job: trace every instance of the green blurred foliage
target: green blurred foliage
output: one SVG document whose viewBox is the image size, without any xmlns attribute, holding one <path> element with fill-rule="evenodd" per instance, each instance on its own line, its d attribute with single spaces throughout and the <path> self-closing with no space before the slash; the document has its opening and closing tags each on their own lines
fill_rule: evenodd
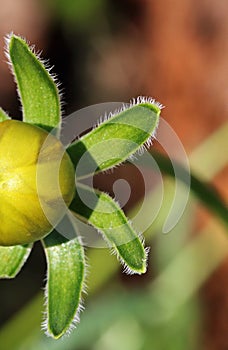
<svg viewBox="0 0 228 350">
<path fill-rule="evenodd" d="M 73 22 L 80 26 L 84 26 L 88 25 L 92 21 L 93 24 L 97 20 L 97 16 L 103 11 L 106 0 L 48 0 L 46 3 L 50 8 L 59 18 L 65 22 L 69 22 L 70 25 Z"/>
</svg>

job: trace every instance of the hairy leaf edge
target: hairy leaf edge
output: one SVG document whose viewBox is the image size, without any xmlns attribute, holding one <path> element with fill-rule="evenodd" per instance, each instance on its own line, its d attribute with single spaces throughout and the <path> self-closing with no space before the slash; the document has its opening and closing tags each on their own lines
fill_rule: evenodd
<svg viewBox="0 0 228 350">
<path fill-rule="evenodd" d="M 51 66 L 48 59 L 44 59 L 41 57 L 42 53 L 42 51 L 36 51 L 35 46 L 36 45 L 31 45 L 29 41 L 24 37 L 21 35 L 17 35 L 12 31 L 6 35 L 4 39 L 5 43 L 4 52 L 7 59 L 7 63 L 13 76 L 16 87 L 17 93 L 21 104 L 22 110 L 23 113 L 23 105 L 17 81 L 16 74 L 13 67 L 10 56 L 10 48 L 11 38 L 15 38 L 19 40 L 24 44 L 27 45 L 28 49 L 34 57 L 37 61 L 38 60 L 43 69 L 45 70 L 54 84 L 58 95 L 59 106 L 60 112 L 60 120 L 59 125 L 54 128 L 55 131 L 55 129 L 59 129 L 59 130 L 56 136 L 59 137 L 60 132 L 62 123 L 63 121 L 64 112 L 63 108 L 65 104 L 63 97 L 64 95 L 63 91 L 64 92 L 63 88 L 61 88 L 61 83 L 58 79 L 57 74 L 53 73 L 52 70 L 55 66 Z"/>
<path fill-rule="evenodd" d="M 88 259 L 85 253 L 85 247 L 83 243 L 82 238 L 81 236 L 77 236 L 77 239 L 79 243 L 83 248 L 84 252 L 84 272 L 83 279 L 81 283 L 82 288 L 81 289 L 81 293 L 78 306 L 75 314 L 70 324 L 57 336 L 54 335 L 50 329 L 48 319 L 48 311 L 49 313 L 48 306 L 48 275 L 49 271 L 47 265 L 46 276 L 44 279 L 45 284 L 44 291 L 44 311 L 42 312 L 42 316 L 41 329 L 45 334 L 46 336 L 56 340 L 61 339 L 59 338 L 64 339 L 64 338 L 69 336 L 74 329 L 76 329 L 77 326 L 80 322 L 80 316 L 81 312 L 83 312 L 85 308 L 84 305 L 84 301 L 83 294 L 87 296 L 87 277 L 89 272 L 89 268 Z M 46 259 L 46 263 L 48 260 L 45 244 L 44 243 L 42 239 L 42 245 L 45 255 Z"/>
</svg>

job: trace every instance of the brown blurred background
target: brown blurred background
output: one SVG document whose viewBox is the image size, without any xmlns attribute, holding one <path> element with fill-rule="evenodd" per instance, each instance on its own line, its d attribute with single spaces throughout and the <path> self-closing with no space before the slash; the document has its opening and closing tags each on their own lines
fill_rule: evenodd
<svg viewBox="0 0 228 350">
<path fill-rule="evenodd" d="M 228 0 L 213 1 L 209 0 L 98 0 L 90 1 L 50 0 L 46 1 L 32 0 L 0 0 L 0 105 L 15 118 L 21 118 L 19 105 L 12 76 L 7 66 L 4 51 L 4 36 L 11 31 L 24 37 L 35 46 L 38 51 L 42 49 L 42 56 L 49 59 L 50 65 L 54 65 L 54 70 L 62 84 L 66 115 L 71 112 L 87 105 L 107 101 L 127 101 L 131 98 L 140 95 L 152 96 L 166 106 L 162 116 L 169 122 L 180 138 L 188 154 L 227 120 L 228 66 Z M 228 350 L 228 259 L 210 278 L 201 292 L 201 296 L 206 307 L 203 334 L 202 348 L 209 350 Z M 2 322 L 10 316 L 26 299 L 40 287 L 45 269 L 44 260 L 38 246 L 32 254 L 33 270 L 24 269 L 16 281 L 1 282 L 0 298 L 5 298 L 6 308 L 0 316 Z M 224 199 L 228 199 L 227 168 L 215 178 L 214 183 Z M 18 289 L 18 300 L 9 297 L 13 283 Z M 23 282 L 27 277 L 31 280 L 31 288 L 23 287 Z M 201 215 L 199 220 L 202 225 L 208 217 Z"/>
</svg>

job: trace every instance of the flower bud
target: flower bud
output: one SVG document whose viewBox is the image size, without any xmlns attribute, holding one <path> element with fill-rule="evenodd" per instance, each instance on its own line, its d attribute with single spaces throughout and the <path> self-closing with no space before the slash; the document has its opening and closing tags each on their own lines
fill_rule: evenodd
<svg viewBox="0 0 228 350">
<path fill-rule="evenodd" d="M 62 144 L 57 138 L 38 127 L 22 122 L 14 120 L 8 120 L 0 123 L 0 217 L 1 221 L 0 228 L 0 245 L 7 246 L 20 244 L 24 244 L 38 240 L 50 233 L 54 226 L 61 220 L 72 200 L 75 192 L 74 168 L 72 163 Z"/>
</svg>

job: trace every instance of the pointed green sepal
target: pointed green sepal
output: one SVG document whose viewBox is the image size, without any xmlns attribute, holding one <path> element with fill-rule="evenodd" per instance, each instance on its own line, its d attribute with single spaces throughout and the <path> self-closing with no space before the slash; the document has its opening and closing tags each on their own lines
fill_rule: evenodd
<svg viewBox="0 0 228 350">
<path fill-rule="evenodd" d="M 32 245 L 15 245 L 17 246 L 4 247 L 0 246 L 0 278 L 14 278 L 20 271 L 27 259 L 31 251 L 32 247 Z"/>
<path fill-rule="evenodd" d="M 83 286 L 85 270 L 85 265 L 84 250 L 78 237 L 70 240 L 65 238 L 57 232 L 54 231 L 42 241 L 43 243 L 47 259 L 48 271 L 46 291 L 47 303 L 47 318 L 44 322 L 43 326 L 46 331 L 47 335 L 57 339 L 66 333 L 70 331 L 73 326 L 79 321 L 79 314 L 81 307 L 80 303 Z"/>
<path fill-rule="evenodd" d="M 135 231 L 119 206 L 110 196 L 102 192 L 96 190 L 94 191 L 90 188 L 79 183 L 77 186 L 77 193 L 70 206 L 70 208 L 78 218 L 92 225 L 101 233 L 109 245 L 117 255 L 120 260 L 124 265 L 126 273 L 136 273 L 140 274 L 146 272 L 147 250 L 143 248 L 143 244 Z"/>
<path fill-rule="evenodd" d="M 144 144 L 150 145 L 159 122 L 159 117 L 162 106 L 150 99 L 140 98 L 136 104 L 130 105 L 130 107 L 124 107 L 122 111 L 118 112 L 99 125 L 99 126 L 68 147 L 68 152 L 76 168 L 76 174 L 77 178 L 83 177 L 109 169 L 121 163 L 131 156 L 136 152 L 141 150 Z"/>
<path fill-rule="evenodd" d="M 23 121 L 43 127 L 48 131 L 54 128 L 60 128 L 60 100 L 58 90 L 54 81 L 54 80 L 45 68 L 43 64 L 32 51 L 23 39 L 15 35 L 11 35 L 8 39 L 8 45 L 9 59 L 12 64 L 12 69 L 16 79 L 19 94 L 21 99 L 23 110 Z"/>
</svg>

